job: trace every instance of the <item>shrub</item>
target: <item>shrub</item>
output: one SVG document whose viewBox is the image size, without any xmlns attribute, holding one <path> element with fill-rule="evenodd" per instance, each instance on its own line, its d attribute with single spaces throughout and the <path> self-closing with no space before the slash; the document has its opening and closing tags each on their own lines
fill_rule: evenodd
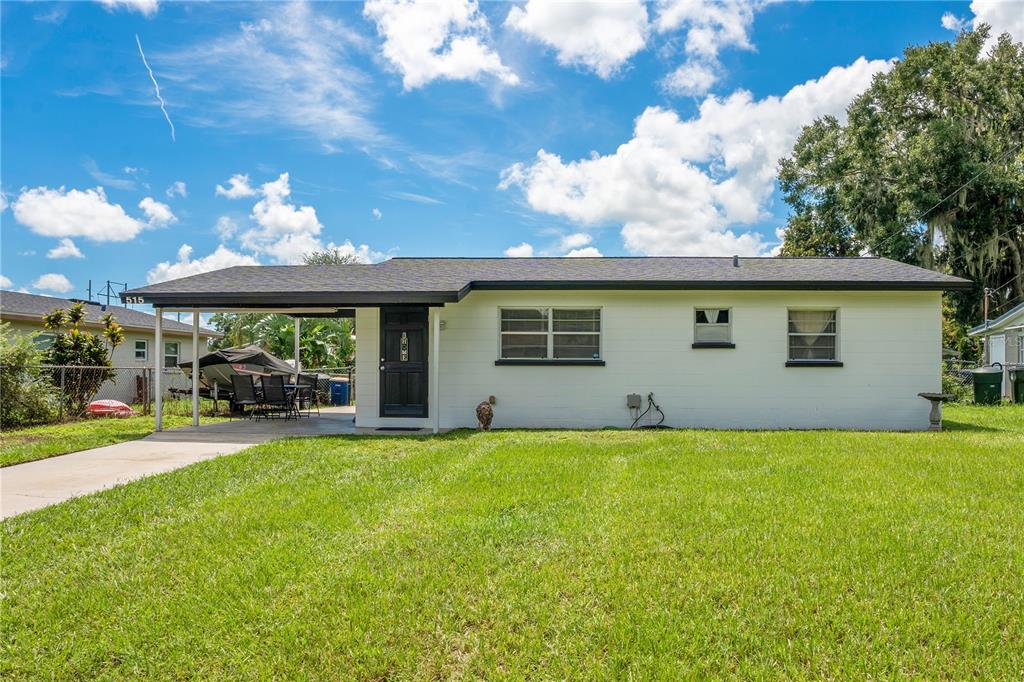
<svg viewBox="0 0 1024 682">
<path fill-rule="evenodd" d="M 68 309 L 56 309 L 43 317 L 43 326 L 56 334 L 53 343 L 43 357 L 49 365 L 68 366 L 63 370 L 51 369 L 51 381 L 61 386 L 60 392 L 66 413 L 70 417 L 81 416 L 92 398 L 106 380 L 113 380 L 116 375 L 110 368 L 110 356 L 114 348 L 124 340 L 124 332 L 111 314 L 103 316 L 104 329 L 102 333 L 103 338 L 79 328 L 86 316 L 82 303 L 76 303 Z"/>
<path fill-rule="evenodd" d="M 58 398 L 47 377 L 42 375 L 38 366 L 41 362 L 41 354 L 34 344 L 33 335 L 13 333 L 7 323 L 0 323 L 0 427 L 9 428 L 53 421 L 57 415 Z"/>
</svg>

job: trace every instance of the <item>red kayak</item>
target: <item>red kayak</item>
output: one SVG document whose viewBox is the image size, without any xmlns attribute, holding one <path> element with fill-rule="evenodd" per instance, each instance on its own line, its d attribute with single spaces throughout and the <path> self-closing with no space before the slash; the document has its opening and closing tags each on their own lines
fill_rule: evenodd
<svg viewBox="0 0 1024 682">
<path fill-rule="evenodd" d="M 136 414 L 134 410 L 128 405 L 122 402 L 114 400 L 97 400 L 90 403 L 87 408 L 88 413 L 93 416 L 106 417 L 128 417 Z"/>
</svg>

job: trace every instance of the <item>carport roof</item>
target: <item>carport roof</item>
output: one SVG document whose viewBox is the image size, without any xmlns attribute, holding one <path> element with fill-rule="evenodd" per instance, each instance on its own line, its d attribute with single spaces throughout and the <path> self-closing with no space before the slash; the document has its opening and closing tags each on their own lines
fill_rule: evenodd
<svg viewBox="0 0 1024 682">
<path fill-rule="evenodd" d="M 215 306 L 300 308 L 306 306 L 347 307 L 395 304 L 440 304 L 457 301 L 473 290 L 536 289 L 642 290 L 647 289 L 850 290 L 938 290 L 970 288 L 970 281 L 883 258 L 840 258 L 624 257 L 620 258 L 396 258 L 370 265 L 237 266 L 130 290 L 121 295 L 129 301 L 181 307 Z"/>
</svg>

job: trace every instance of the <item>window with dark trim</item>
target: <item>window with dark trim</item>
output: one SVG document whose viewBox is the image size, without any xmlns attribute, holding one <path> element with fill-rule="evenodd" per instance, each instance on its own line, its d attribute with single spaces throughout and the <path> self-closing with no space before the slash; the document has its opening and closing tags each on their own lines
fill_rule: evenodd
<svg viewBox="0 0 1024 682">
<path fill-rule="evenodd" d="M 788 361 L 794 363 L 835 363 L 838 359 L 838 344 L 837 311 L 833 309 L 816 310 L 802 309 L 790 309 L 788 313 Z"/>
<path fill-rule="evenodd" d="M 499 358 L 503 360 L 600 360 L 601 308 L 500 308 L 500 323 Z"/>
</svg>

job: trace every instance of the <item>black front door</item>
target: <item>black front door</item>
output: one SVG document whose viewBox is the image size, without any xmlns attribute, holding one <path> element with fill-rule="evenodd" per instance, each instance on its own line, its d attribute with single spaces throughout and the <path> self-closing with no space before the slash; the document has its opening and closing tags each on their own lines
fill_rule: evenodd
<svg viewBox="0 0 1024 682">
<path fill-rule="evenodd" d="M 428 328 L 428 309 L 424 307 L 380 308 L 381 333 L 380 390 L 380 417 L 428 417 L 428 372 L 427 368 Z"/>
</svg>

